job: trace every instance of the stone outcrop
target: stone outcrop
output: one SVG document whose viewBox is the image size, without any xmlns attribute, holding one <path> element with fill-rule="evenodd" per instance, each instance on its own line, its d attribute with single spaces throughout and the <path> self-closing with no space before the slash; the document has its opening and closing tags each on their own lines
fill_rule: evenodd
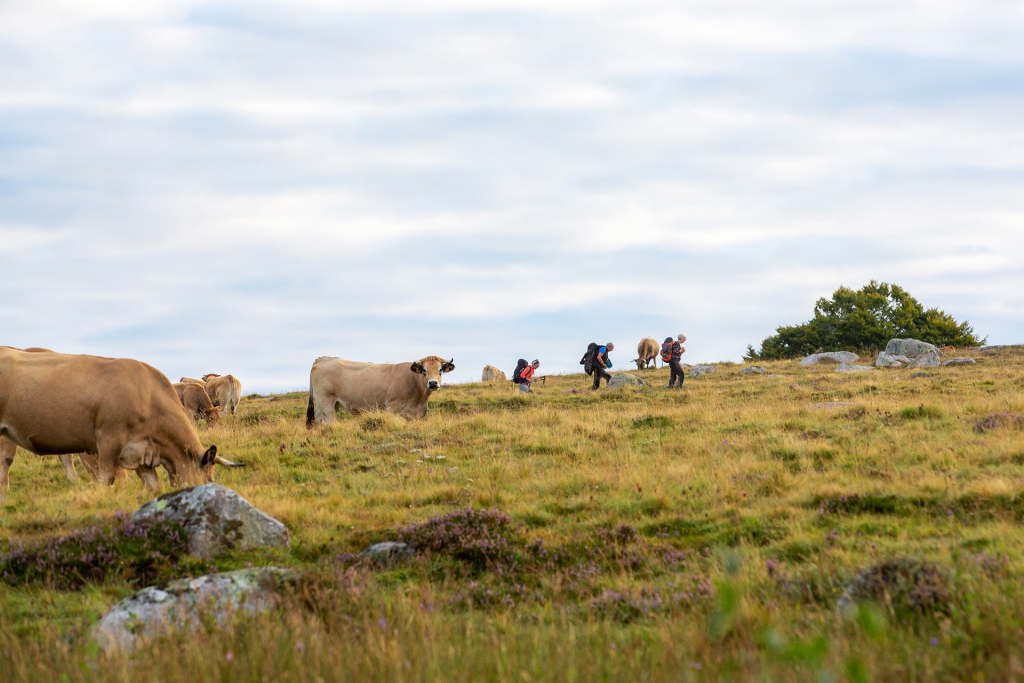
<svg viewBox="0 0 1024 683">
<path fill-rule="evenodd" d="M 624 372 L 620 372 L 612 376 L 607 385 L 607 389 L 618 389 L 626 387 L 639 387 L 650 386 L 646 381 L 632 374 Z"/>
<path fill-rule="evenodd" d="M 879 354 L 875 362 L 875 367 L 891 367 L 900 368 L 910 364 L 911 363 L 911 359 L 903 355 L 897 354 L 887 354 L 883 352 Z"/>
<path fill-rule="evenodd" d="M 92 628 L 92 635 L 103 650 L 129 652 L 146 640 L 176 630 L 192 630 L 199 626 L 201 619 L 211 619 L 220 624 L 235 613 L 256 614 L 279 607 L 281 600 L 281 589 L 299 580 L 296 572 L 275 567 L 265 567 L 239 570 L 173 581 L 164 588 L 148 587 L 118 603 Z"/>
<path fill-rule="evenodd" d="M 956 358 L 941 362 L 943 366 L 959 366 L 974 365 L 975 361 L 973 358 L 961 357 Z"/>
<path fill-rule="evenodd" d="M 766 374 L 766 369 L 762 367 L 758 366 L 752 366 L 740 370 L 740 373 L 748 375 L 757 374 Z"/>
<path fill-rule="evenodd" d="M 799 365 L 804 367 L 816 365 L 820 363 L 834 363 L 838 364 L 847 363 L 845 364 L 854 363 L 860 358 L 857 354 L 847 351 L 839 351 L 835 352 L 827 352 L 812 354 L 800 360 Z"/>
<path fill-rule="evenodd" d="M 710 365 L 696 365 L 691 367 L 689 372 L 688 377 L 695 378 L 704 376 L 705 374 L 709 374 L 717 372 L 717 367 Z"/>
<path fill-rule="evenodd" d="M 287 547 L 289 543 L 288 529 L 279 521 L 257 509 L 234 491 L 216 483 L 211 483 L 166 494 L 149 502 L 131 516 L 132 523 L 154 518 L 181 525 L 188 534 L 190 554 L 202 559 L 209 560 L 226 551 L 262 547 Z"/>
</svg>

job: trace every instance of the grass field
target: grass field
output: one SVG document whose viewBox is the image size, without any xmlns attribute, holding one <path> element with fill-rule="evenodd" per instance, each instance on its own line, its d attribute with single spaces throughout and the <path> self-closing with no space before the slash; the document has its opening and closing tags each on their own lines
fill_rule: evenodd
<svg viewBox="0 0 1024 683">
<path fill-rule="evenodd" d="M 386 414 L 345 416 L 323 429 L 304 429 L 305 393 L 243 399 L 238 413 L 200 436 L 249 468 L 218 471 L 218 480 L 290 527 L 291 549 L 221 557 L 215 570 L 267 564 L 298 568 L 306 576 L 281 612 L 165 639 L 131 657 L 106 656 L 91 644 L 86 629 L 113 604 L 148 583 L 210 572 L 211 565 L 174 556 L 141 570 L 129 553 L 91 578 L 70 580 L 58 574 L 10 575 L 0 583 L 0 681 L 300 681 L 367 680 L 415 681 L 984 680 L 1016 680 L 1024 670 L 1024 347 L 974 354 L 977 366 L 930 368 L 925 378 L 911 378 L 911 369 L 839 375 L 831 365 L 804 370 L 794 362 L 765 363 L 771 376 L 745 375 L 728 363 L 676 392 L 657 388 L 590 393 L 583 375 L 552 377 L 527 398 L 508 391 L 507 385 L 448 385 L 433 397 L 427 418 L 412 423 Z M 0 516 L 0 552 L 92 527 L 117 528 L 119 510 L 132 512 L 150 498 L 134 476 L 109 490 L 96 484 L 67 482 L 57 461 L 19 451 Z M 353 556 L 372 542 L 402 538 L 425 548 L 414 561 L 389 567 L 368 564 Z M 656 388 L 667 382 L 667 369 L 638 372 Z M 860 573 L 849 606 L 839 598 Z"/>
</svg>

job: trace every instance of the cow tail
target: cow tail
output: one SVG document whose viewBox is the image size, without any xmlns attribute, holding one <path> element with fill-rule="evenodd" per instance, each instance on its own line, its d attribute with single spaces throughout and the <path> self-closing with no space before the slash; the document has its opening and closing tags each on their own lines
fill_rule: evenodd
<svg viewBox="0 0 1024 683">
<path fill-rule="evenodd" d="M 308 404 L 306 414 L 306 428 L 312 428 L 315 416 L 315 408 L 312 383 L 309 392 Z"/>
</svg>

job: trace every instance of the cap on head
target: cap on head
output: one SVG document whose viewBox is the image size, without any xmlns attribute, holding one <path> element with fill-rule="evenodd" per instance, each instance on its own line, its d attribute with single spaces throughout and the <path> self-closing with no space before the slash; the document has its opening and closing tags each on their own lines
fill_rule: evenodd
<svg viewBox="0 0 1024 683">
<path fill-rule="evenodd" d="M 538 367 L 539 365 L 539 360 L 536 359 L 532 361 L 531 365 L 535 367 Z"/>
</svg>

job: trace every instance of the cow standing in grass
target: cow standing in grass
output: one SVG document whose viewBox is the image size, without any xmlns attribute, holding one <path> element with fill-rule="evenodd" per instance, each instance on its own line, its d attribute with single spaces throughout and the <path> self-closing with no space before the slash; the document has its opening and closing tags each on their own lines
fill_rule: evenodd
<svg viewBox="0 0 1024 683">
<path fill-rule="evenodd" d="M 652 365 L 657 368 L 657 358 L 659 353 L 660 347 L 656 340 L 650 337 L 647 337 L 642 339 L 638 345 L 638 358 L 633 360 L 637 365 L 638 370 L 642 370 Z"/>
<path fill-rule="evenodd" d="M 241 386 L 239 381 L 231 375 L 221 376 L 212 373 L 202 376 L 206 391 L 214 405 L 220 407 L 222 411 L 227 411 L 233 415 L 241 397 Z"/>
<path fill-rule="evenodd" d="M 382 410 L 412 418 L 425 417 L 429 396 L 440 388 L 443 374 L 454 370 L 453 360 L 446 361 L 438 356 L 429 356 L 414 362 L 378 364 L 359 362 L 333 357 L 319 357 L 311 367 L 309 399 L 306 418 L 307 427 L 333 421 L 339 408 L 353 414 L 368 410 Z"/>
<path fill-rule="evenodd" d="M 235 465 L 217 455 L 216 446 L 204 449 L 169 380 L 155 368 L 134 360 L 23 351 L 3 346 L 0 350 L 0 435 L 10 443 L 40 455 L 95 453 L 99 481 L 111 485 L 119 468 L 134 470 L 150 489 L 160 489 L 155 467 L 164 466 L 173 484 L 212 481 L 214 464 Z M 1 475 L 6 479 L 6 464 Z"/>
</svg>

